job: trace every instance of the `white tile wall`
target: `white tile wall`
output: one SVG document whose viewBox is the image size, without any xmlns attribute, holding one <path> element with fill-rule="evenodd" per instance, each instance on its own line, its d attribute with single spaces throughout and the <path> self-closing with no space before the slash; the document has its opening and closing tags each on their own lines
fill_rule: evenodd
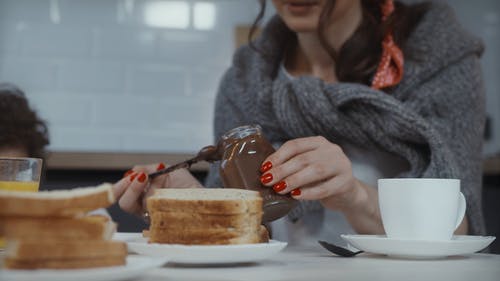
<svg viewBox="0 0 500 281">
<path fill-rule="evenodd" d="M 54 89 L 57 83 L 58 65 L 52 60 L 40 57 L 32 58 L 28 58 L 14 55 L 12 56 L 0 57 L 1 64 L 0 66 L 1 80 L 15 83 L 22 88 L 30 92 L 36 90 L 47 90 Z"/>
<path fill-rule="evenodd" d="M 199 148 L 212 142 L 213 103 L 219 79 L 229 65 L 234 48 L 233 30 L 236 24 L 250 24 L 258 10 L 257 1 L 239 0 L 180 0 L 174 1 L 156 0 L 0 0 L 0 81 L 8 81 L 16 84 L 26 92 L 32 104 L 49 123 L 51 138 L 50 149 L 56 151 L 76 150 L 81 151 L 127 151 L 194 152 Z M 147 13 L 156 12 L 166 4 L 178 3 L 189 8 L 186 14 L 188 25 L 185 29 L 151 26 L 147 24 Z M 196 3 L 214 4 L 216 17 L 214 21 L 205 18 L 204 22 L 213 22 L 213 28 L 199 30 L 194 27 L 194 7 Z M 204 16 L 203 11 L 196 16 Z"/>
<path fill-rule="evenodd" d="M 49 123 L 52 142 L 50 148 L 55 151 L 73 150 L 84 151 L 130 151 L 193 152 L 200 147 L 212 142 L 212 108 L 219 79 L 230 62 L 234 47 L 233 35 L 235 24 L 251 24 L 258 10 L 257 0 L 13 0 L 0 0 L 0 81 L 14 82 L 25 90 L 33 105 Z M 483 59 L 488 96 L 488 110 L 493 119 L 494 137 L 485 147 L 485 153 L 500 151 L 500 87 L 498 78 L 500 59 L 499 48 L 500 2 L 496 0 L 484 0 L 476 1 L 457 0 L 448 2 L 456 8 L 463 23 L 486 41 L 487 48 Z M 187 14 L 173 13 L 172 17 L 188 16 L 186 29 L 158 27 L 157 24 L 171 24 L 170 19 L 151 17 L 146 21 L 147 13 L 156 12 L 167 3 L 180 3 L 191 8 Z M 213 29 L 197 30 L 193 24 L 193 6 L 198 3 L 214 4 L 215 18 Z M 202 12 L 195 15 L 202 16 L 209 14 Z M 211 22 L 205 18 L 202 22 Z"/>
</svg>

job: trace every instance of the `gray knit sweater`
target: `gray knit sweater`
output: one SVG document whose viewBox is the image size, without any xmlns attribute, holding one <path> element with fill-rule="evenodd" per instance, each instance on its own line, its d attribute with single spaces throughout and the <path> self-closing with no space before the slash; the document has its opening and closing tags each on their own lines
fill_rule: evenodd
<svg viewBox="0 0 500 281">
<path fill-rule="evenodd" d="M 306 76 L 295 79 L 282 79 L 277 74 L 290 31 L 278 17 L 274 17 L 266 26 L 256 45 L 271 57 L 264 57 L 246 45 L 235 52 L 232 65 L 222 79 L 216 101 L 214 129 L 216 139 L 232 128 L 247 124 L 258 124 L 262 126 L 265 136 L 273 143 L 281 143 L 291 139 L 317 135 L 323 136 L 332 142 L 346 141 L 365 148 L 378 148 L 397 155 L 407 160 L 411 168 L 398 177 L 461 178 L 461 188 L 467 200 L 467 211 L 471 234 L 485 234 L 481 202 L 481 168 L 482 140 L 485 117 L 485 101 L 483 83 L 478 59 L 483 49 L 481 41 L 467 33 L 457 21 L 452 10 L 444 4 L 433 4 L 409 38 L 406 51 L 418 52 L 418 60 L 405 59 L 404 80 L 387 94 L 364 85 L 348 83 L 326 83 L 315 77 Z M 318 202 L 304 202 L 290 214 L 294 218 L 299 218 L 304 213 L 319 207 Z M 206 182 L 207 186 L 221 186 L 217 162 L 212 166 Z"/>
</svg>

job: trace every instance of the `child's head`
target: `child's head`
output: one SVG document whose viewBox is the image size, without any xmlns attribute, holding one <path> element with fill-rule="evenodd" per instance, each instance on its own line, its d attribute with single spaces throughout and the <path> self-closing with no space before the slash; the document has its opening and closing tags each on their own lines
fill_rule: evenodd
<svg viewBox="0 0 500 281">
<path fill-rule="evenodd" d="M 23 92 L 14 85 L 6 83 L 0 83 L 0 156 L 21 157 L 29 157 L 44 158 L 45 154 L 45 146 L 49 143 L 48 134 L 48 130 L 45 122 L 38 117 L 35 111 L 31 109 L 27 100 Z"/>
</svg>

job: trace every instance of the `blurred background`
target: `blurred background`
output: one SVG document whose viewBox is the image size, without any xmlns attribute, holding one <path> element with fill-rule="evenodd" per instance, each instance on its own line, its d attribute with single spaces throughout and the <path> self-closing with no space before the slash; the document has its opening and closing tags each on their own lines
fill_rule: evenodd
<svg viewBox="0 0 500 281">
<path fill-rule="evenodd" d="M 212 110 L 219 80 L 230 63 L 233 52 L 237 46 L 245 41 L 248 28 L 252 23 L 259 9 L 257 1 L 241 0 L 183 1 L 112 0 L 0 0 L 0 81 L 14 83 L 26 92 L 31 104 L 49 124 L 51 142 L 45 182 L 42 188 L 51 189 L 90 185 L 104 181 L 115 181 L 134 164 L 160 162 L 172 163 L 193 154 L 201 147 L 212 143 Z M 483 155 L 485 160 L 485 210 L 489 233 L 500 237 L 500 211 L 497 206 L 500 199 L 500 0 L 448 0 L 465 27 L 484 40 L 486 47 L 482 60 L 487 96 L 488 122 Z M 111 211 L 120 218 L 120 231 L 132 231 L 143 227 L 137 219 L 122 215 L 115 206 Z M 194 167 L 195 174 L 202 180 L 206 166 L 202 164 Z M 492 249 L 500 252 L 500 243 L 496 242 Z M 269 6 L 266 18 L 274 13 Z"/>
</svg>

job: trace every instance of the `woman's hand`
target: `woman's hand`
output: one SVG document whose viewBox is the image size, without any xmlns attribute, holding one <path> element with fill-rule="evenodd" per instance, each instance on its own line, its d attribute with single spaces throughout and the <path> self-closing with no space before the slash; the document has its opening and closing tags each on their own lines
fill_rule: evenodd
<svg viewBox="0 0 500 281">
<path fill-rule="evenodd" d="M 326 208 L 337 210 L 342 210 L 351 207 L 356 202 L 361 190 L 357 188 L 357 181 L 353 175 L 350 161 L 339 146 L 330 142 L 322 136 L 295 139 L 287 142 L 265 160 L 261 168 L 262 175 L 261 182 L 267 186 L 271 186 L 277 193 L 285 194 L 290 192 L 293 197 L 297 199 L 308 200 L 319 200 Z"/>
<path fill-rule="evenodd" d="M 187 188 L 202 187 L 198 180 L 191 175 L 187 169 L 180 169 L 167 174 L 156 177 L 152 180 L 148 179 L 148 174 L 165 168 L 166 167 L 163 163 L 144 166 L 136 166 L 132 169 L 126 172 L 124 176 L 121 180 L 114 184 L 113 189 L 115 197 L 119 204 L 120 208 L 127 212 L 141 216 L 146 209 L 146 198 L 153 194 L 154 189 L 161 188 L 166 188 L 170 187 L 175 188 Z"/>
<path fill-rule="evenodd" d="M 353 174 L 350 161 L 339 146 L 330 142 L 323 137 L 308 137 L 288 141 L 274 153 L 267 158 L 262 165 L 261 170 L 262 174 L 261 181 L 265 186 L 271 186 L 277 192 L 281 194 L 291 193 L 294 198 L 301 200 L 319 200 L 325 208 L 342 211 L 351 225 L 358 233 L 371 234 L 383 234 L 384 231 L 380 216 L 380 211 L 378 205 L 378 194 L 376 189 L 363 183 L 355 178 Z"/>
</svg>

